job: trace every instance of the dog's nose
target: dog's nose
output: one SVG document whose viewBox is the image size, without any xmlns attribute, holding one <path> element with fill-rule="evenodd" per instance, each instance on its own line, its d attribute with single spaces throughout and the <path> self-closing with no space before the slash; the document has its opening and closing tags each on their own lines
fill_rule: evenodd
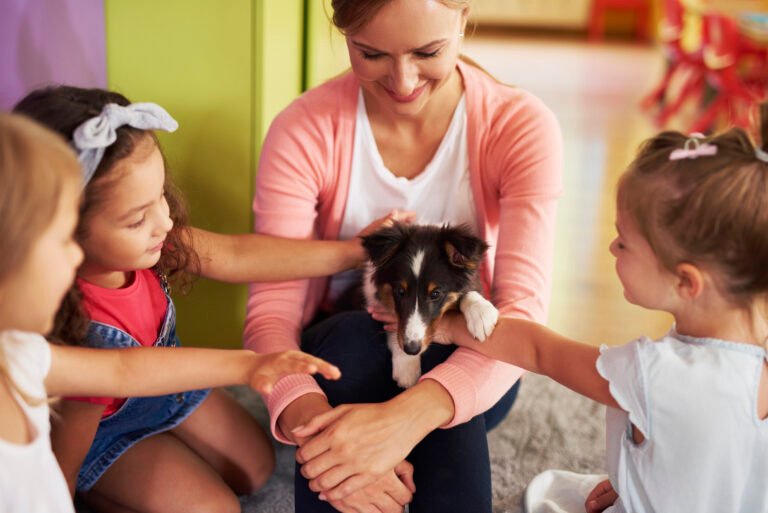
<svg viewBox="0 0 768 513">
<path fill-rule="evenodd" d="M 403 348 L 405 353 L 411 355 L 418 355 L 421 349 L 421 342 L 416 340 L 406 341 Z"/>
</svg>

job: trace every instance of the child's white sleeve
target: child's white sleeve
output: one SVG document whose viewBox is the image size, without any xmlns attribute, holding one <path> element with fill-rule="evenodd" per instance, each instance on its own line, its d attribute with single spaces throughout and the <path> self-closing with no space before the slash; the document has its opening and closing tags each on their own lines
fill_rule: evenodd
<svg viewBox="0 0 768 513">
<path fill-rule="evenodd" d="M 642 346 L 653 342 L 648 339 L 642 338 L 621 346 L 610 347 L 605 345 L 600 347 L 600 355 L 597 361 L 597 369 L 600 375 L 609 382 L 610 393 L 622 409 L 628 413 L 630 422 L 640 430 L 646 438 L 650 436 L 649 432 L 648 409 L 646 379 L 642 363 Z"/>
<path fill-rule="evenodd" d="M 16 386 L 25 393 L 34 398 L 45 399 L 46 395 L 44 381 L 50 369 L 51 363 L 51 352 L 49 344 L 45 338 L 38 334 L 18 331 L 7 331 L 0 334 L 0 343 L 6 359 L 10 376 Z"/>
</svg>

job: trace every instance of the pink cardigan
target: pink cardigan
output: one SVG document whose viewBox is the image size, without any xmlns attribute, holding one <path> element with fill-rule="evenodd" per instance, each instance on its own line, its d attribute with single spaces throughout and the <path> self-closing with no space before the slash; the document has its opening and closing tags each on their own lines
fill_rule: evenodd
<svg viewBox="0 0 768 513">
<path fill-rule="evenodd" d="M 557 119 L 537 98 L 517 88 L 501 84 L 481 70 L 459 60 L 458 67 L 465 86 L 470 179 L 481 236 L 492 245 L 481 268 L 484 288 L 503 315 L 545 322 L 550 298 L 556 207 L 561 190 L 562 142 Z M 253 206 L 256 232 L 303 239 L 338 240 L 349 186 L 359 82 L 350 71 L 303 94 L 276 117 L 269 130 L 261 153 Z M 273 352 L 298 348 L 301 329 L 313 318 L 327 291 L 328 278 L 253 284 L 250 289 L 244 333 L 244 346 L 258 352 Z M 437 380 L 451 394 L 455 407 L 454 419 L 443 428 L 460 424 L 489 409 L 524 372 L 520 369 L 462 348 L 421 378 Z M 275 424 L 284 407 L 306 393 L 323 393 L 310 376 L 294 375 L 282 379 L 266 399 L 275 438 L 289 443 Z"/>
</svg>

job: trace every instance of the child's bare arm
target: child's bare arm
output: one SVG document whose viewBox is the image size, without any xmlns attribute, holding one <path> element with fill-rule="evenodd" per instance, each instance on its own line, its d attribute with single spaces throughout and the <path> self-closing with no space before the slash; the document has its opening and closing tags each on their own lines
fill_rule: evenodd
<svg viewBox="0 0 768 513">
<path fill-rule="evenodd" d="M 232 283 L 239 283 L 292 280 L 330 275 L 341 271 L 359 266 L 364 262 L 365 254 L 358 238 L 345 241 L 317 241 L 289 239 L 258 234 L 225 235 L 192 228 L 191 233 L 192 245 L 200 257 L 199 275 L 215 280 Z"/>
<path fill-rule="evenodd" d="M 539 324 L 521 319 L 507 318 L 500 318 L 491 336 L 481 343 L 474 339 L 467 329 L 463 315 L 451 314 L 445 321 L 448 330 L 447 339 L 493 358 L 507 362 L 533 372 L 546 375 L 578 393 L 608 406 L 619 407 L 610 393 L 608 383 L 597 371 L 596 362 L 599 355 L 599 348 L 568 339 Z"/>
<path fill-rule="evenodd" d="M 205 277 L 219 281 L 234 283 L 281 281 L 327 276 L 362 265 L 367 257 L 358 237 L 345 241 L 300 240 L 257 234 L 228 235 L 190 228 L 191 244 L 200 258 L 200 269 L 187 269 Z M 415 218 L 414 212 L 393 210 L 385 216 L 374 221 L 361 231 L 359 235 L 364 235 L 389 225 L 396 221 L 409 222 Z"/>
<path fill-rule="evenodd" d="M 52 358 L 51 368 L 44 382 L 49 395 L 74 395 L 116 397 L 151 396 L 203 388 L 245 384 L 265 394 L 269 393 L 276 382 L 283 377 L 292 374 L 310 374 L 319 373 L 329 379 L 339 379 L 340 373 L 336 367 L 320 359 L 298 351 L 288 351 L 270 354 L 258 354 L 248 350 L 225 350 L 190 348 L 155 348 L 99 349 L 51 345 Z"/>
<path fill-rule="evenodd" d="M 52 407 L 51 424 L 51 445 L 53 451 L 65 477 L 71 494 L 74 495 L 75 487 L 79 470 L 89 450 L 100 422 L 105 406 L 101 404 L 92 404 L 87 402 L 66 400 L 62 400 Z"/>
</svg>

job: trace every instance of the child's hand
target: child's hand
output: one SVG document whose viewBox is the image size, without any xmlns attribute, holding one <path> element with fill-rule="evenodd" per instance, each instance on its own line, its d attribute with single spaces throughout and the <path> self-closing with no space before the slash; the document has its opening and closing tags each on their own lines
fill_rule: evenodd
<svg viewBox="0 0 768 513">
<path fill-rule="evenodd" d="M 617 500 L 618 495 L 613 488 L 610 480 L 606 479 L 598 484 L 589 494 L 585 502 L 585 508 L 587 513 L 599 513 L 603 511 L 613 504 Z"/>
<path fill-rule="evenodd" d="M 386 214 L 385 216 L 375 220 L 360 231 L 357 235 L 357 238 L 372 234 L 380 229 L 392 226 L 396 222 L 410 223 L 416 220 L 416 213 L 412 211 L 403 211 L 395 209 Z"/>
<path fill-rule="evenodd" d="M 341 372 L 337 367 L 323 360 L 300 351 L 291 350 L 282 352 L 267 354 L 254 354 L 257 358 L 251 367 L 248 383 L 252 388 L 265 395 L 271 393 L 274 384 L 282 378 L 292 374 L 312 374 L 319 373 L 327 379 L 336 380 L 340 378 Z"/>
</svg>

